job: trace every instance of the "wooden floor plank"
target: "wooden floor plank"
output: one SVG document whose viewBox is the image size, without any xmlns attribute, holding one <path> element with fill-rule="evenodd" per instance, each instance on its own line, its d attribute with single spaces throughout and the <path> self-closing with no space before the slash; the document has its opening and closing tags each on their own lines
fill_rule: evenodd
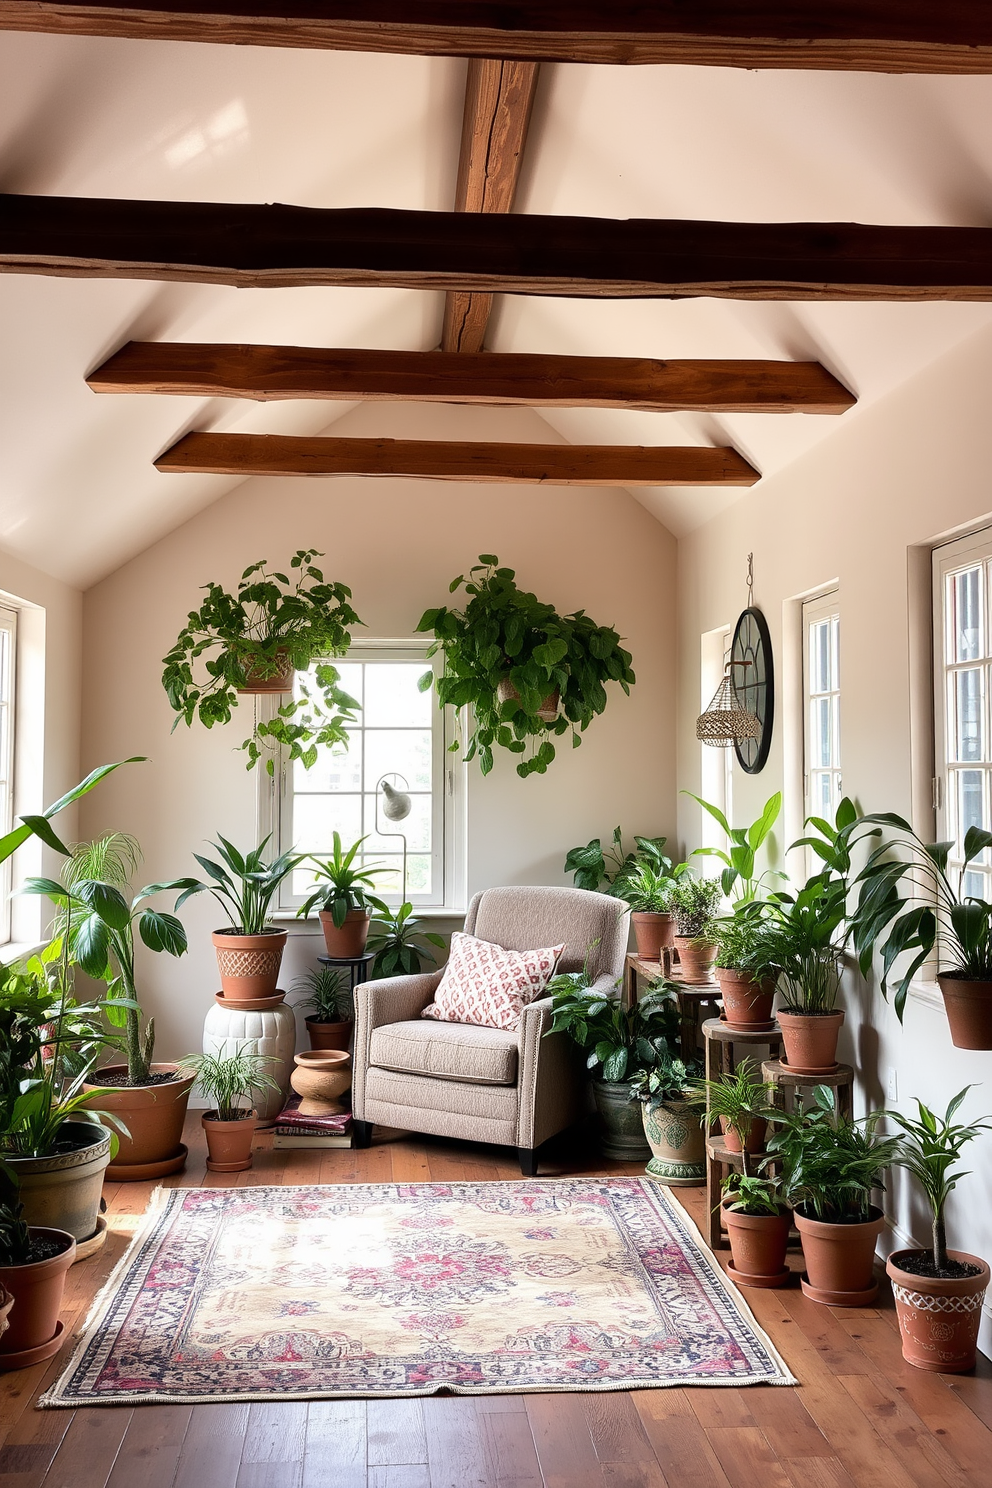
<svg viewBox="0 0 992 1488">
<path fill-rule="evenodd" d="M 526 1411 L 492 1411 L 484 1408 L 485 1397 L 476 1397 L 477 1413 L 481 1423 L 493 1475 L 491 1488 L 543 1488 L 544 1481 Z M 499 1397 L 506 1399 L 520 1401 L 522 1397 Z"/>
<path fill-rule="evenodd" d="M 968 1488 L 967 1476 L 895 1389 L 881 1376 L 856 1375 L 838 1377 L 863 1412 L 913 1474 L 918 1477 L 922 1471 L 938 1488 L 941 1482 L 949 1488 Z"/>
<path fill-rule="evenodd" d="M 367 1480 L 367 1402 L 360 1400 L 311 1401 L 307 1410 L 302 1488 L 365 1488 Z"/>
<path fill-rule="evenodd" d="M 172 1488 L 184 1439 L 190 1423 L 193 1407 L 180 1405 L 161 1405 L 135 1408 L 107 1483 L 107 1488 L 156 1488 Z"/>
<path fill-rule="evenodd" d="M 180 1454 L 174 1488 L 235 1488 L 237 1481 L 248 1422 L 249 1406 L 243 1403 L 219 1403 L 194 1407 Z"/>
<path fill-rule="evenodd" d="M 132 1409 L 122 1408 L 77 1411 L 43 1480 L 44 1488 L 105 1488 L 133 1415 Z"/>
<path fill-rule="evenodd" d="M 491 1488 L 494 1473 L 483 1420 L 476 1409 L 474 1398 L 469 1396 L 444 1397 L 432 1396 L 423 1400 L 423 1410 L 431 1488 Z"/>
<path fill-rule="evenodd" d="M 308 1414 L 307 1401 L 262 1401 L 249 1405 L 248 1421 L 242 1456 L 242 1463 L 302 1463 L 304 1457 Z"/>
<path fill-rule="evenodd" d="M 426 1465 L 428 1461 L 423 1402 L 419 1399 L 377 1399 L 367 1402 L 368 1463 L 372 1467 Z"/>
<path fill-rule="evenodd" d="M 570 1395 L 551 1395 L 535 1394 L 527 1396 L 526 1405 L 538 1458 L 546 1488 L 603 1488 L 604 1481 L 602 1469 L 589 1428 L 583 1397 Z"/>
<path fill-rule="evenodd" d="M 792 1488 L 788 1476 L 760 1430 L 753 1426 L 722 1426 L 706 1430 L 707 1437 L 733 1488 Z"/>
</svg>

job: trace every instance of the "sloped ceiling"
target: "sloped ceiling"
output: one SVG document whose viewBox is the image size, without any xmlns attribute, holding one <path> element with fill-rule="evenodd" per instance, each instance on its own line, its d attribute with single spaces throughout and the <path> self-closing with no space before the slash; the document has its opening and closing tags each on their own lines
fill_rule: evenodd
<svg viewBox="0 0 992 1488">
<path fill-rule="evenodd" d="M 453 200 L 465 67 L 457 60 L 0 33 L 0 190 L 160 199 L 449 209 Z M 755 220 L 856 220 L 882 223 L 992 225 L 992 79 L 674 68 L 544 66 L 516 210 L 547 213 Z M 86 588 L 234 485 L 229 478 L 158 475 L 150 461 L 192 427 L 316 434 L 347 413 L 351 405 L 95 396 L 83 384 L 87 372 L 128 339 L 181 339 L 431 349 L 440 340 L 441 296 L 399 290 L 237 290 L 220 287 L 0 276 L 0 545 L 69 583 Z M 959 304 L 770 304 L 711 300 L 622 302 L 513 298 L 499 301 L 489 340 L 491 349 L 675 357 L 817 357 L 860 397 L 845 419 L 871 417 L 872 403 L 990 321 L 992 306 Z M 548 442 L 732 443 L 766 475 L 781 468 L 838 429 L 837 418 L 801 415 L 700 416 L 552 409 Z M 673 532 L 685 532 L 741 497 L 739 491 L 648 491 L 636 495 Z M 468 411 L 451 408 L 451 437 L 477 424 Z M 378 404 L 376 432 L 391 434 L 395 416 Z M 492 411 L 488 436 L 499 438 L 500 411 Z"/>
</svg>

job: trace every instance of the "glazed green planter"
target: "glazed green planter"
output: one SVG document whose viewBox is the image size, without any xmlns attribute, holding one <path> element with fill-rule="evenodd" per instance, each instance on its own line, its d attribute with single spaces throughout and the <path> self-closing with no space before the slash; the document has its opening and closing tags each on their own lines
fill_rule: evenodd
<svg viewBox="0 0 992 1488">
<path fill-rule="evenodd" d="M 607 1157 L 621 1161 L 642 1162 L 651 1156 L 645 1140 L 640 1111 L 640 1102 L 630 1100 L 630 1082 L 612 1082 L 593 1080 L 594 1099 L 604 1127 L 600 1141 L 602 1153 Z"/>
<path fill-rule="evenodd" d="M 85 1121 L 66 1121 L 60 1131 L 60 1145 L 64 1150 L 46 1157 L 24 1157 L 7 1154 L 4 1160 L 16 1176 L 25 1222 L 31 1226 L 64 1230 L 80 1242 L 91 1239 L 96 1232 L 105 1171 L 110 1161 L 111 1132 L 101 1125 Z"/>
<path fill-rule="evenodd" d="M 648 1175 L 661 1183 L 671 1186 L 697 1186 L 705 1182 L 706 1174 L 704 1134 L 699 1113 L 685 1100 L 675 1100 L 641 1103 L 644 1132 L 650 1146 L 652 1157 L 645 1170 Z"/>
</svg>

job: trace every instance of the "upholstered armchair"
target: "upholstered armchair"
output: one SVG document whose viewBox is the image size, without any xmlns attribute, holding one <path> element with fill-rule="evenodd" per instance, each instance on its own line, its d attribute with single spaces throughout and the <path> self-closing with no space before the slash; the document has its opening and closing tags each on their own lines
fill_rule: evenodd
<svg viewBox="0 0 992 1488">
<path fill-rule="evenodd" d="M 543 998 L 525 1007 L 517 1031 L 421 1018 L 443 975 L 442 971 L 363 983 L 355 989 L 355 1028 L 352 1096 L 355 1146 L 368 1147 L 374 1123 L 415 1131 L 516 1147 L 524 1176 L 535 1175 L 540 1145 L 576 1121 L 585 1111 L 584 1057 L 565 1033 L 546 1036 L 551 1020 L 552 999 Z M 463 926 L 468 934 L 518 952 L 565 942 L 558 971 L 580 971 L 588 959 L 591 980 L 606 991 L 622 976 L 628 932 L 628 911 L 623 901 L 583 890 L 551 887 L 499 887 L 475 895 Z"/>
</svg>

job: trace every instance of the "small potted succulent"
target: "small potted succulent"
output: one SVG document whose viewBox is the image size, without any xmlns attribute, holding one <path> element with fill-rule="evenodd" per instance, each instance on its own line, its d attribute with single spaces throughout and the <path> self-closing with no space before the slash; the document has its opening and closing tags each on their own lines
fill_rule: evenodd
<svg viewBox="0 0 992 1488">
<path fill-rule="evenodd" d="M 297 1006 L 301 1010 L 310 1009 L 305 1018 L 311 1050 L 349 1050 L 354 1025 L 353 1001 L 348 975 L 343 970 L 320 964 L 305 973 L 294 985 L 294 990 L 308 994 Z"/>
<path fill-rule="evenodd" d="M 823 1085 L 814 1087 L 811 1108 L 774 1112 L 775 1130 L 766 1138 L 767 1155 L 760 1165 L 765 1172 L 772 1163 L 778 1168 L 783 1199 L 793 1208 L 808 1272 L 801 1285 L 808 1298 L 827 1305 L 846 1307 L 871 1304 L 879 1286 L 873 1278 L 875 1247 L 885 1219 L 881 1210 L 872 1203 L 872 1191 L 882 1187 L 882 1174 L 898 1155 L 899 1137 L 879 1137 L 876 1130 L 885 1113 L 879 1110 L 857 1120 L 839 1115 L 833 1090 Z"/>
<path fill-rule="evenodd" d="M 8 1327 L 0 1336 L 0 1372 L 24 1368 L 49 1358 L 57 1352 L 63 1341 L 64 1327 L 59 1318 L 67 1272 L 75 1257 L 76 1243 L 72 1235 L 57 1228 L 28 1226 L 23 1219 L 22 1207 L 15 1203 L 0 1203 L 0 1295 L 6 1292 L 14 1299 L 7 1315 Z"/>
<path fill-rule="evenodd" d="M 789 1284 L 791 1273 L 786 1264 L 786 1254 L 792 1218 L 791 1212 L 782 1198 L 779 1180 L 735 1172 L 730 1173 L 722 1182 L 723 1201 L 722 1210 L 730 1242 L 733 1260 L 727 1268 L 738 1285 L 757 1288 L 778 1288 Z"/>
<path fill-rule="evenodd" d="M 369 975 L 375 979 L 384 979 L 396 976 L 418 974 L 425 969 L 424 962 L 436 965 L 436 958 L 424 942 L 443 950 L 447 944 L 441 935 L 425 929 L 423 921 L 413 917 L 413 905 L 407 901 L 394 912 L 383 901 L 369 897 L 376 916 L 372 921 L 366 948 L 375 954 Z"/>
<path fill-rule="evenodd" d="M 731 917 L 714 920 L 712 930 L 717 946 L 714 972 L 720 986 L 727 1025 L 746 1031 L 774 1027 L 773 1008 L 779 969 L 775 962 L 774 934 L 769 919 L 768 909 L 763 901 L 754 900 L 738 906 Z"/>
<path fill-rule="evenodd" d="M 272 904 L 282 883 L 303 860 L 301 855 L 286 852 L 268 864 L 263 857 L 271 836 L 267 836 L 256 848 L 244 854 L 221 835 L 214 845 L 219 862 L 194 853 L 196 860 L 208 876 L 208 881 L 187 880 L 176 904 L 177 909 L 192 895 L 208 891 L 221 907 L 230 924 L 212 932 L 224 1000 L 236 1005 L 268 1007 L 282 1001 L 285 994 L 276 990 L 288 932 L 269 922 Z"/>
<path fill-rule="evenodd" d="M 643 1130 L 652 1154 L 645 1171 L 647 1175 L 667 1186 L 697 1186 L 705 1181 L 705 1144 L 701 1120 L 690 1098 L 691 1085 L 699 1072 L 698 1063 L 687 1063 L 667 1050 L 659 1052 L 654 1064 L 637 1072 L 630 1084 L 630 1100 L 640 1103 Z"/>
<path fill-rule="evenodd" d="M 213 1172 L 237 1172 L 250 1168 L 252 1163 L 251 1148 L 256 1125 L 256 1112 L 248 1105 L 242 1105 L 241 1101 L 249 1101 L 256 1091 L 279 1089 L 266 1067 L 273 1064 L 271 1057 L 251 1052 L 246 1044 L 236 1046 L 232 1054 L 225 1056 L 203 1054 L 186 1056 L 180 1063 L 180 1069 L 195 1079 L 203 1095 L 216 1103 L 215 1108 L 203 1114 L 201 1120 L 208 1146 L 207 1167 Z"/>
<path fill-rule="evenodd" d="M 980 1257 L 947 1248 L 944 1213 L 946 1201 L 960 1179 L 966 1175 L 956 1170 L 964 1147 L 992 1123 L 985 1119 L 967 1125 L 953 1124 L 953 1118 L 972 1087 L 968 1086 L 952 1098 L 942 1118 L 917 1099 L 918 1116 L 912 1117 L 893 1111 L 887 1115 L 904 1133 L 895 1161 L 915 1178 L 926 1196 L 932 1217 L 932 1249 L 903 1249 L 890 1254 L 886 1267 L 895 1298 L 905 1360 L 916 1367 L 940 1373 L 963 1372 L 974 1368 L 982 1303 L 990 1278 L 990 1266 Z"/>
<path fill-rule="evenodd" d="M 354 960 L 364 954 L 369 933 L 374 900 L 371 892 L 376 877 L 389 871 L 383 868 L 363 868 L 355 866 L 355 860 L 367 837 L 360 838 L 345 851 L 342 845 L 340 833 L 333 831 L 331 856 L 324 858 L 312 855 L 313 875 L 318 885 L 298 911 L 298 918 L 307 918 L 314 908 L 318 908 L 328 956 L 337 960 Z"/>
<path fill-rule="evenodd" d="M 718 1123 L 727 1151 L 744 1155 L 744 1169 L 748 1167 L 747 1157 L 764 1151 L 770 1088 L 764 1082 L 754 1079 L 754 1069 L 750 1061 L 744 1060 L 735 1072 L 722 1074 L 716 1079 L 694 1081 L 690 1087 L 689 1100 L 694 1107 L 704 1110 L 711 1129 Z"/>
<path fill-rule="evenodd" d="M 670 893 L 669 904 L 675 919 L 676 932 L 674 942 L 679 958 L 683 980 L 687 983 L 706 983 L 712 980 L 711 971 L 717 952 L 717 944 L 714 938 L 714 920 L 717 908 L 723 896 L 720 881 L 712 879 L 699 879 L 688 873 L 683 873 L 674 884 Z"/>
</svg>

